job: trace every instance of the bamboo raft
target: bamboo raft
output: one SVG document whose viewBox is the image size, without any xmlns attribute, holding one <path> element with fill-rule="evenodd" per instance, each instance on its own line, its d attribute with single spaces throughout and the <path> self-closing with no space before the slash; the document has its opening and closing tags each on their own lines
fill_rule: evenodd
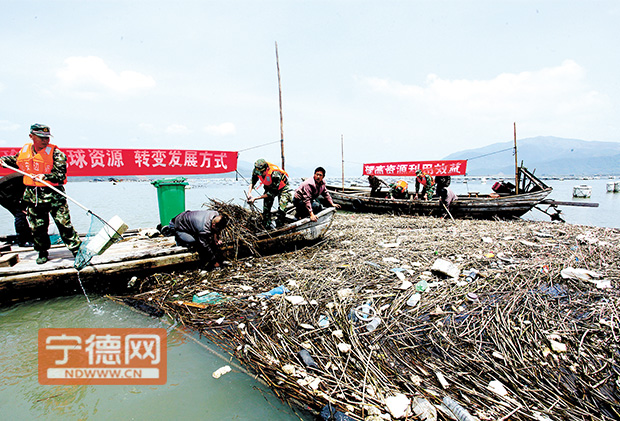
<svg viewBox="0 0 620 421">
<path fill-rule="evenodd" d="M 619 418 L 620 271 L 620 230 L 543 222 L 456 220 L 421 217 L 339 213 L 328 235 L 322 242 L 295 252 L 237 260 L 220 272 L 189 271 L 140 277 L 132 297 L 166 312 L 171 317 L 211 339 L 266 381 L 281 398 L 318 411 L 329 403 L 355 420 L 420 419 L 423 404 L 430 403 L 429 419 L 452 419 L 443 402 L 459 402 L 461 419 L 500 420 L 610 420 Z M 366 303 L 382 320 L 372 331 L 354 310 Z M 432 269 L 439 258 L 459 268 L 456 276 L 449 277 Z M 210 305 L 191 302 L 193 295 L 208 290 L 218 297 Z M 428 285 L 415 306 L 408 305 L 420 281 Z M 573 267 L 589 273 L 587 279 L 562 276 Z M 260 294 L 281 285 L 290 292 L 272 296 Z M 305 349 L 315 362 L 309 365 L 297 356 Z M 478 276 L 468 281 L 462 270 L 477 269 Z M 408 403 L 401 411 L 393 403 L 398 400 Z"/>
</svg>

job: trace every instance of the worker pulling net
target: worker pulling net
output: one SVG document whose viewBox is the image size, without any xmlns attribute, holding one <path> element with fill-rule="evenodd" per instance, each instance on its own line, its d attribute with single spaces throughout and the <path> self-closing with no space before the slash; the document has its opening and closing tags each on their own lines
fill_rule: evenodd
<svg viewBox="0 0 620 421">
<path fill-rule="evenodd" d="M 90 211 L 87 212 L 90 214 L 90 226 L 85 238 L 83 239 L 75 259 L 74 268 L 79 271 L 89 264 L 91 260 L 94 256 L 102 254 L 106 250 L 113 244 L 121 239 L 123 234 L 128 227 L 119 216 L 115 216 L 108 222 L 104 220 Z"/>
</svg>

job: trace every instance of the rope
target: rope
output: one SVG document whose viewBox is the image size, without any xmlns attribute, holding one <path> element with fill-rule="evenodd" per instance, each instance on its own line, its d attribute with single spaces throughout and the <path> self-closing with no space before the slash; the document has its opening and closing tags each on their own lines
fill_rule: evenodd
<svg viewBox="0 0 620 421">
<path fill-rule="evenodd" d="M 261 147 L 281 142 L 282 141 L 279 140 L 275 141 L 259 145 L 244 149 L 239 150 L 238 153 L 243 152 Z"/>
</svg>

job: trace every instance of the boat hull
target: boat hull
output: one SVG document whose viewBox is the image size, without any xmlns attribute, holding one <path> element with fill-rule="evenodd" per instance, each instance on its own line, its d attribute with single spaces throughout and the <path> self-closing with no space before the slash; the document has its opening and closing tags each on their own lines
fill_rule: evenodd
<svg viewBox="0 0 620 421">
<path fill-rule="evenodd" d="M 475 197 L 461 195 L 450 205 L 450 214 L 455 218 L 488 219 L 510 219 L 519 218 L 545 199 L 551 192 L 552 188 L 547 188 L 538 191 L 508 196 L 491 197 L 490 195 Z M 332 186 L 327 186 L 334 202 L 340 205 L 342 209 L 357 212 L 384 213 L 436 216 L 444 215 L 445 211 L 438 198 L 428 201 L 417 199 L 410 200 L 374 198 L 369 196 L 369 189 L 356 188 L 343 190 Z"/>
</svg>

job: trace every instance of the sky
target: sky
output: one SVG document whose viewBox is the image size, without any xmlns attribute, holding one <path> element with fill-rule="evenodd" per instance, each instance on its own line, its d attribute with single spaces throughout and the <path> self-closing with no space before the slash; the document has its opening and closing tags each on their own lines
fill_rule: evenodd
<svg viewBox="0 0 620 421">
<path fill-rule="evenodd" d="M 534 1 L 350 0 L 278 1 L 88 0 L 56 1 L 0 0 L 0 147 L 24 145 L 31 123 L 48 124 L 58 147 L 240 150 L 239 161 L 254 162 L 258 157 L 280 164 L 280 115 L 276 44 L 279 58 L 286 167 L 311 168 L 320 165 L 339 173 L 344 156 L 346 175 L 361 175 L 362 163 L 435 160 L 461 150 L 512 140 L 514 122 L 520 139 L 544 135 L 592 141 L 620 142 L 620 1 Z"/>
</svg>

